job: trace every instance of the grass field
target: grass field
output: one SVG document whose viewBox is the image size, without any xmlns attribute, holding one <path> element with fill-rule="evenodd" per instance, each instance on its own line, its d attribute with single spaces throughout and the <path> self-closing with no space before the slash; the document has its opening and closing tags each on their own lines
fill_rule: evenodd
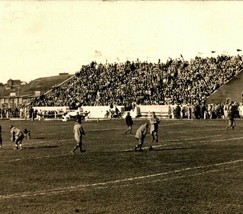
<svg viewBox="0 0 243 214">
<path fill-rule="evenodd" d="M 75 144 L 72 132 L 73 122 L 51 121 L 5 121 L 0 121 L 2 127 L 3 147 L 0 151 L 0 165 L 1 169 L 0 184 L 0 213 L 85 213 L 130 213 L 134 214 L 149 213 L 161 214 L 199 213 L 228 214 L 243 213 L 243 120 L 238 120 L 235 130 L 225 130 L 227 120 L 162 120 L 159 129 L 159 142 L 153 151 L 148 150 L 150 139 L 149 135 L 145 138 L 144 152 L 134 152 L 135 142 L 134 135 L 123 135 L 126 128 L 123 120 L 93 121 L 84 122 L 83 126 L 86 132 L 84 143 L 87 152 L 80 154 L 77 150 L 75 155 L 69 154 Z M 11 124 L 23 129 L 27 128 L 31 129 L 32 139 L 23 141 L 24 150 L 20 151 L 13 150 L 14 145 L 10 140 L 9 126 Z M 137 120 L 134 125 L 134 132 L 145 121 Z"/>
</svg>

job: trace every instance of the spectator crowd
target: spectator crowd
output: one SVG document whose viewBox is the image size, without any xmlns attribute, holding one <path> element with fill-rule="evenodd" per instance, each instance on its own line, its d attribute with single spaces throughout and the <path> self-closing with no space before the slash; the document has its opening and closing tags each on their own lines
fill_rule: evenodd
<svg viewBox="0 0 243 214">
<path fill-rule="evenodd" d="M 107 105 L 111 104 L 129 106 L 133 103 L 145 105 L 163 105 L 188 104 L 195 105 L 204 103 L 207 97 L 237 74 L 243 67 L 243 61 L 241 56 L 231 56 L 221 55 L 221 56 L 206 58 L 196 57 L 190 61 L 183 60 L 183 57 L 176 59 L 168 59 L 164 64 L 160 60 L 156 63 L 142 62 L 138 60 L 132 62 L 128 61 L 124 63 L 100 64 L 93 62 L 88 65 L 84 65 L 70 80 L 59 86 L 55 87 L 48 93 L 37 98 L 32 101 L 32 106 L 68 106 L 72 109 L 76 109 L 81 106 Z"/>
<path fill-rule="evenodd" d="M 240 55 L 234 56 L 220 55 L 222 56 L 204 58 L 200 57 L 196 57 L 190 61 L 184 60 L 183 56 L 174 60 L 170 58 L 164 63 L 159 60 L 155 63 L 143 62 L 138 59 L 132 62 L 128 61 L 124 63 L 107 63 L 103 64 L 94 62 L 81 67 L 80 71 L 67 81 L 62 84 L 55 86 L 47 93 L 33 99 L 30 104 L 30 107 L 37 106 L 69 106 L 70 109 L 76 109 L 82 106 L 93 106 L 122 105 L 128 110 L 139 104 L 144 105 L 169 105 L 177 107 L 170 110 L 175 118 L 182 118 L 190 116 L 197 118 L 206 118 L 205 114 L 209 118 L 216 118 L 223 114 L 224 104 L 205 105 L 206 98 L 227 82 L 242 70 L 243 66 L 243 60 Z M 17 117 L 24 118 L 33 117 L 36 113 L 29 112 L 32 108 L 20 107 L 14 108 L 0 108 L 0 117 Z"/>
</svg>

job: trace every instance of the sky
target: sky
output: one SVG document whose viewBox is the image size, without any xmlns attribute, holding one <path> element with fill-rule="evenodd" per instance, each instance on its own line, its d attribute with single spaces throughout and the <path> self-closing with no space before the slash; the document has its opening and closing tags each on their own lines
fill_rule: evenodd
<svg viewBox="0 0 243 214">
<path fill-rule="evenodd" d="M 88 64 L 92 61 L 104 63 L 132 61 L 138 59 L 143 61 L 157 62 L 159 58 L 163 63 L 169 58 L 179 58 L 181 54 L 188 60 L 197 56 L 206 57 L 224 54 L 233 55 L 242 54 L 235 49 L 243 49 L 243 2 L 233 1 L 143 1 L 0 1 L 0 82 L 5 83 L 10 79 L 18 79 L 28 82 L 37 78 L 58 75 L 62 73 L 73 74 L 80 70 L 81 66 Z"/>
</svg>

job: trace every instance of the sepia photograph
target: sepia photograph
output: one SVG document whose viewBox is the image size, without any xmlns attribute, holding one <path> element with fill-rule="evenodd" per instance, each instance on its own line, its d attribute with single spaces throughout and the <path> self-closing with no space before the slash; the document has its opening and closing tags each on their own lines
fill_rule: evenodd
<svg viewBox="0 0 243 214">
<path fill-rule="evenodd" d="M 0 214 L 70 214 L 74 213 L 91 214 L 238 214 L 243 213 L 243 14 L 243 1 L 198 1 L 114 0 L 74 1 L 60 0 L 2 0 L 0 4 L 0 168 Z"/>
</svg>

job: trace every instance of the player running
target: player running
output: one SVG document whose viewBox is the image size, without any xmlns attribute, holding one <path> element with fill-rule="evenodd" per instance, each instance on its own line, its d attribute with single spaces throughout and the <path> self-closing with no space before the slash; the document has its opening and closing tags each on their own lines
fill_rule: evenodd
<svg viewBox="0 0 243 214">
<path fill-rule="evenodd" d="M 22 144 L 23 138 L 24 140 L 24 135 L 22 131 L 18 128 L 15 127 L 11 125 L 9 128 L 10 128 L 11 137 L 11 141 L 15 143 L 16 144 L 16 148 L 15 149 L 23 150 L 21 149 L 23 149 Z"/>
</svg>

